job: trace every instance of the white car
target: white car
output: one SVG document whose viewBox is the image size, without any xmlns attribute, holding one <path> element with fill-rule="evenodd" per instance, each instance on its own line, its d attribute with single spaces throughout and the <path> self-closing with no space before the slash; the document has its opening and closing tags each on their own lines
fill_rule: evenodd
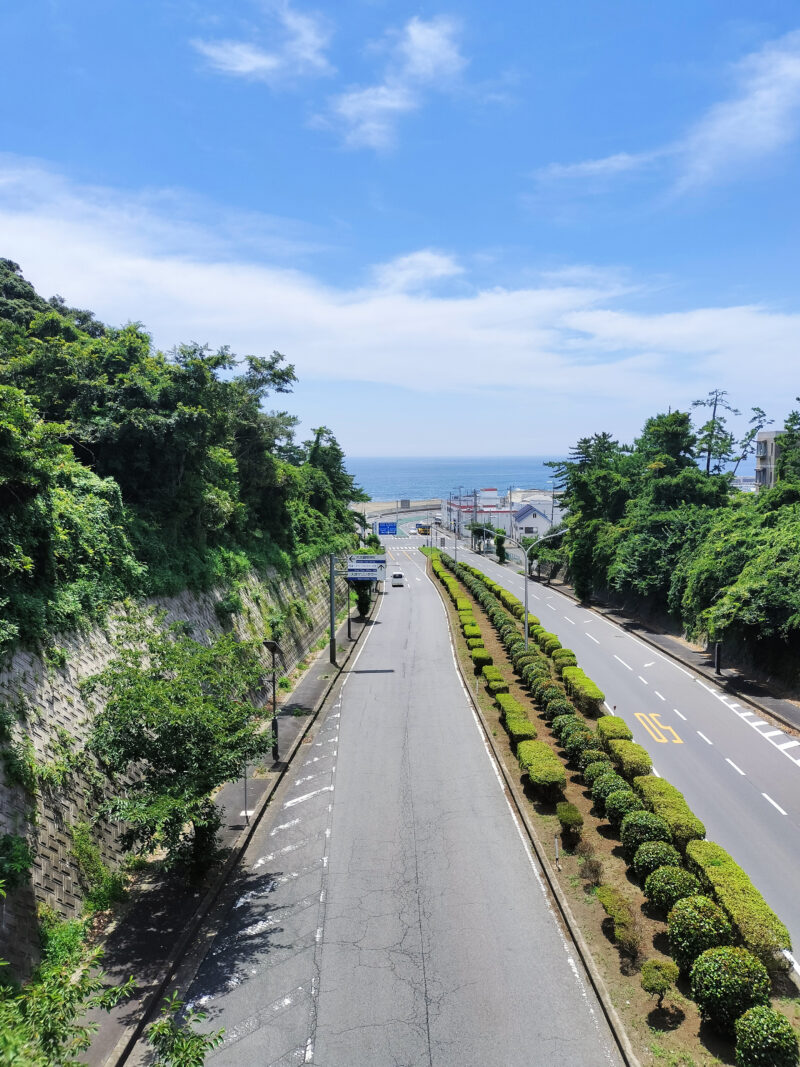
<svg viewBox="0 0 800 1067">
<path fill-rule="evenodd" d="M 405 584 L 403 571 L 394 571 L 391 576 L 391 585 L 401 587 Z"/>
</svg>

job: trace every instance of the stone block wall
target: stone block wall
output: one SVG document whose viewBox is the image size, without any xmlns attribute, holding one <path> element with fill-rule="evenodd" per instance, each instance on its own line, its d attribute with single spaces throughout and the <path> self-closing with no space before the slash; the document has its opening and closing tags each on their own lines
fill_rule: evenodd
<svg viewBox="0 0 800 1067">
<path fill-rule="evenodd" d="M 9 961 L 16 976 L 26 978 L 38 953 L 37 904 L 44 901 L 67 919 L 80 915 L 83 897 L 77 864 L 71 855 L 71 827 L 80 822 L 90 823 L 104 862 L 113 869 L 122 859 L 119 839 L 122 826 L 92 819 L 102 798 L 80 774 L 70 776 L 63 784 L 39 784 L 35 796 L 9 778 L 0 760 L 0 835 L 10 833 L 26 836 L 35 856 L 32 877 L 25 885 L 9 890 L 5 900 L 0 900 L 0 957 Z M 66 743 L 80 750 L 88 733 L 91 710 L 81 693 L 81 683 L 104 668 L 114 655 L 107 630 L 97 627 L 85 632 L 59 635 L 53 639 L 63 666 L 30 651 L 18 650 L 0 675 L 0 706 L 15 713 L 14 740 L 19 745 L 28 746 L 38 765 L 52 763 Z M 238 590 L 243 609 L 230 617 L 214 610 L 224 596 L 225 590 L 155 599 L 142 606 L 164 609 L 167 621 L 187 624 L 187 633 L 199 641 L 232 628 L 244 639 L 262 639 L 270 635 L 268 619 L 279 611 L 283 622 L 280 644 L 282 655 L 281 673 L 290 673 L 326 632 L 329 619 L 329 561 L 325 558 L 288 575 L 249 576 Z M 345 603 L 345 584 L 338 579 L 337 604 Z M 270 690 L 268 681 L 263 694 L 265 704 Z M 265 671 L 272 659 L 264 654 Z"/>
</svg>

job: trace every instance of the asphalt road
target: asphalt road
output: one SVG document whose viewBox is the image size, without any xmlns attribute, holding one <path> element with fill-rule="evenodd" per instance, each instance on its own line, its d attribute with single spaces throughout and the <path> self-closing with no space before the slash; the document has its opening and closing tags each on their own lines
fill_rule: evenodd
<svg viewBox="0 0 800 1067">
<path fill-rule="evenodd" d="M 269 1065 L 311 1063 L 327 1067 L 526 1067 L 539 1064 L 618 1065 L 620 1060 L 603 1015 L 574 950 L 555 918 L 535 860 L 507 801 L 500 778 L 455 667 L 443 606 L 415 548 L 390 552 L 407 577 L 403 588 L 387 587 L 371 630 L 319 729 L 258 831 L 227 902 L 229 913 L 186 998 L 209 1013 L 207 1027 L 226 1027 L 224 1045 L 208 1057 L 208 1064 Z"/>
<path fill-rule="evenodd" d="M 742 866 L 789 929 L 795 946 L 800 946 L 800 905 L 796 891 L 800 883 L 800 740 L 760 718 L 756 713 L 613 623 L 544 584 L 528 582 L 529 610 L 568 647 L 573 649 L 583 670 L 604 690 L 608 706 L 627 721 L 637 741 L 650 751 L 655 770 L 682 791 L 691 807 L 706 825 L 708 838 L 721 844 Z M 524 583 L 520 564 L 502 565 L 466 549 L 461 542 L 458 560 L 475 566 L 523 600 Z M 447 534 L 447 552 L 453 553 L 453 534 Z"/>
</svg>

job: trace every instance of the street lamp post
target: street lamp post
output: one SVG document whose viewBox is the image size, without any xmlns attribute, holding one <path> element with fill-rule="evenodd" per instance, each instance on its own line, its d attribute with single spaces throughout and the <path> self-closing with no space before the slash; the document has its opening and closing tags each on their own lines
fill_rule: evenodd
<svg viewBox="0 0 800 1067">
<path fill-rule="evenodd" d="M 278 740 L 277 708 L 276 679 L 276 654 L 279 650 L 278 642 L 274 640 L 268 639 L 263 642 L 266 649 L 271 652 L 272 662 L 271 667 L 272 683 L 272 757 L 274 762 L 278 762 L 279 757 Z"/>
</svg>

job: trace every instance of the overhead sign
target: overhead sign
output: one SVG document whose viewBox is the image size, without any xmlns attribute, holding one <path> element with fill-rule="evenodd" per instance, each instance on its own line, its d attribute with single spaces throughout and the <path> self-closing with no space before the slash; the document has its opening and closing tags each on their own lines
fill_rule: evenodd
<svg viewBox="0 0 800 1067">
<path fill-rule="evenodd" d="M 350 554 L 347 558 L 348 568 L 362 564 L 372 564 L 376 563 L 386 565 L 386 553 L 376 554 L 365 554 Z"/>
<path fill-rule="evenodd" d="M 397 535 L 397 522 L 382 522 L 378 524 L 378 535 Z"/>
</svg>

